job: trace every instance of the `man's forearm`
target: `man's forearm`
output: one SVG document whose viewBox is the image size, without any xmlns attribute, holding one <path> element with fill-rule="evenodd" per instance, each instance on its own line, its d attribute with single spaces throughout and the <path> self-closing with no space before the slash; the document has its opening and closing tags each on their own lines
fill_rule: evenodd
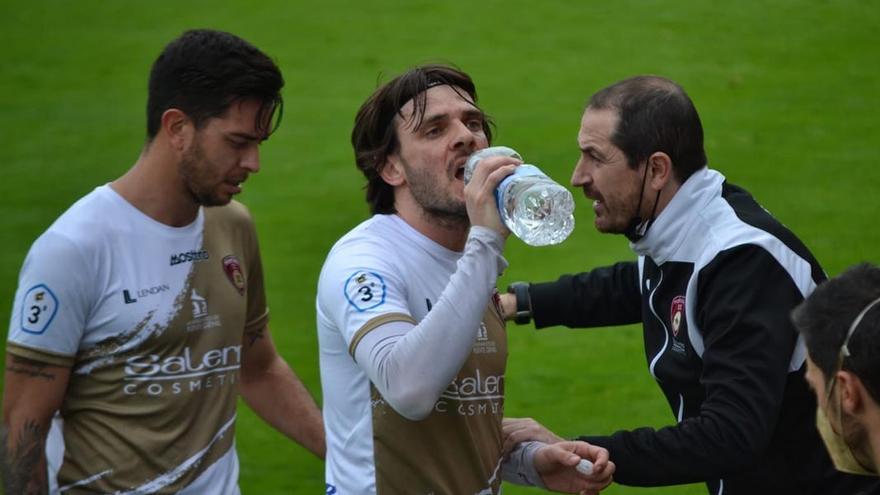
<svg viewBox="0 0 880 495">
<path fill-rule="evenodd" d="M 32 420 L 27 420 L 19 427 L 12 432 L 4 423 L 0 432 L 0 442 L 2 442 L 2 456 L 3 486 L 7 494 L 41 495 L 48 492 L 48 488 L 45 455 L 45 444 L 48 427 Z"/>
<path fill-rule="evenodd" d="M 554 282 L 530 284 L 529 292 L 532 314 L 536 328 L 559 325 L 563 325 L 573 328 L 612 326 L 642 322 L 641 304 L 642 298 L 639 288 L 639 271 L 637 262 L 622 262 L 611 266 L 598 268 L 591 271 L 573 275 L 564 275 Z"/>
<path fill-rule="evenodd" d="M 321 459 L 325 457 L 326 448 L 324 437 L 323 421 L 320 410 L 309 392 L 292 370 L 282 358 L 278 357 L 267 368 L 257 375 L 251 376 L 242 376 L 241 393 L 248 405 L 265 421 L 279 431 L 300 444 Z"/>
<path fill-rule="evenodd" d="M 0 461 L 2 465 L 3 485 L 6 494 L 42 494 L 48 492 L 48 484 L 45 451 L 46 439 L 53 416 L 60 407 L 68 384 L 70 370 L 66 367 L 53 365 L 13 355 L 7 353 L 3 403 L 3 421 L 0 442 Z"/>
</svg>

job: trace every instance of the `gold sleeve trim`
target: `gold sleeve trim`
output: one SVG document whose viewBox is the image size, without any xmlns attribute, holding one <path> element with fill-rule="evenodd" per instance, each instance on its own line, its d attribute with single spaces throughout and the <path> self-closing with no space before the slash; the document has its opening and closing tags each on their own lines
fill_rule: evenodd
<svg viewBox="0 0 880 495">
<path fill-rule="evenodd" d="M 7 342 L 7 352 L 15 356 L 56 366 L 67 367 L 72 367 L 75 362 L 75 357 L 61 354 L 50 351 L 28 347 L 14 342 Z"/>
<path fill-rule="evenodd" d="M 245 326 L 245 333 L 259 330 L 267 326 L 269 322 L 269 311 L 267 307 L 265 312 L 257 318 L 255 320 L 247 322 Z"/>
<path fill-rule="evenodd" d="M 399 321 L 408 322 L 413 324 L 417 324 L 416 320 L 411 317 L 410 315 L 402 313 L 387 313 L 374 318 L 365 323 L 355 334 L 349 346 L 349 353 L 353 358 L 357 346 L 365 335 L 379 326 L 383 324 L 395 321 Z"/>
</svg>

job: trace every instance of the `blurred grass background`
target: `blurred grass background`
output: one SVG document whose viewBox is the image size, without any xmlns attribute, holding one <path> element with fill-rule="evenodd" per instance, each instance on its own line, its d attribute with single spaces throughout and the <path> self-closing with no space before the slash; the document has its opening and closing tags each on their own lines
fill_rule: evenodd
<svg viewBox="0 0 880 495">
<path fill-rule="evenodd" d="M 448 60 L 475 77 L 483 106 L 498 122 L 496 143 L 510 145 L 566 185 L 577 155 L 575 140 L 580 115 L 588 95 L 617 80 L 640 73 L 660 74 L 680 82 L 693 98 L 703 119 L 710 165 L 751 191 L 762 204 L 799 235 L 832 276 L 859 260 L 877 261 L 880 172 L 875 162 L 880 140 L 880 55 L 880 4 L 872 0 L 687 1 L 621 0 L 616 2 L 495 0 L 430 2 L 425 0 L 220 2 L 153 0 L 6 2 L 0 21 L 0 125 L 2 170 L 0 220 L 5 249 L 0 252 L 0 320 L 8 321 L 19 268 L 32 241 L 77 198 L 122 174 L 137 159 L 145 134 L 146 84 L 149 67 L 165 44 L 187 28 L 208 27 L 232 31 L 275 57 L 284 72 L 286 109 L 281 129 L 263 146 L 261 174 L 251 179 L 240 199 L 253 210 L 261 237 L 274 336 L 280 351 L 315 395 L 320 396 L 314 310 L 315 288 L 323 257 L 336 239 L 367 216 L 360 175 L 353 165 L 349 136 L 356 109 L 378 84 L 415 64 Z M 671 423 L 674 419 L 646 368 L 639 327 L 574 332 L 564 329 L 532 330 L 511 325 L 506 411 L 509 416 L 533 416 L 565 436 Z M 244 494 L 323 493 L 323 464 L 263 424 L 242 404 L 237 436 Z M 577 229 L 561 246 L 535 249 L 511 239 L 507 251 L 510 267 L 498 286 L 514 280 L 542 280 L 632 257 L 624 238 L 596 234 L 589 205 L 578 192 Z M 603 493 L 705 494 L 702 485 L 654 489 L 613 486 Z M 505 493 L 524 494 L 538 491 L 506 485 Z"/>
</svg>

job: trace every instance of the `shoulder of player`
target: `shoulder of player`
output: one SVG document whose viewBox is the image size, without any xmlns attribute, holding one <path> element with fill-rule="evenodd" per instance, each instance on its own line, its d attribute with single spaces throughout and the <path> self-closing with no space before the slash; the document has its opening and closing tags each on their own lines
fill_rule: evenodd
<svg viewBox="0 0 880 495">
<path fill-rule="evenodd" d="M 246 205 L 235 200 L 231 200 L 229 204 L 222 206 L 210 207 L 204 208 L 205 222 L 216 223 L 220 223 L 231 226 L 253 229 L 254 225 L 254 220 L 250 211 Z"/>
<path fill-rule="evenodd" d="M 91 243 L 96 243 L 100 242 L 101 233 L 113 227 L 113 222 L 108 219 L 107 215 L 117 210 L 112 203 L 108 202 L 103 192 L 99 188 L 80 198 L 66 209 L 62 214 L 58 216 L 40 237 L 50 239 L 63 245 L 65 240 L 71 245 L 79 245 L 86 246 Z"/>
<path fill-rule="evenodd" d="M 399 247 L 396 243 L 397 239 L 375 226 L 371 221 L 367 220 L 348 232 L 335 243 L 328 254 L 321 271 L 319 282 L 319 287 L 329 283 L 332 287 L 340 278 L 347 279 L 354 273 L 362 270 L 396 278 L 399 271 L 397 263 L 399 259 Z"/>
<path fill-rule="evenodd" d="M 33 243 L 28 253 L 28 258 L 35 260 L 51 260 L 55 263 L 59 263 L 72 267 L 80 267 L 92 257 L 88 254 L 100 249 L 103 244 L 101 235 L 82 235 L 86 230 L 81 230 L 71 226 L 59 225 L 55 224 L 40 235 Z"/>
<path fill-rule="evenodd" d="M 375 255 L 385 257 L 389 249 L 393 249 L 398 239 L 391 230 L 377 221 L 377 217 L 373 217 L 362 222 L 347 232 L 333 244 L 328 255 L 328 260 L 332 257 L 355 255 Z"/>
<path fill-rule="evenodd" d="M 329 252 L 324 264 L 325 270 L 329 268 L 334 269 L 346 267 L 368 268 L 373 267 L 384 270 L 391 269 L 396 258 L 393 254 L 394 245 L 386 238 L 379 236 L 347 235 L 338 241 Z"/>
</svg>

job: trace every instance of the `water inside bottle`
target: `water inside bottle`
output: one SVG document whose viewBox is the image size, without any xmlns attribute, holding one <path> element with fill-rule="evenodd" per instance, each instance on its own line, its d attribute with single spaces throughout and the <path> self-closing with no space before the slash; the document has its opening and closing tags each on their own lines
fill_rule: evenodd
<svg viewBox="0 0 880 495">
<path fill-rule="evenodd" d="M 521 180 L 512 184 L 504 194 L 505 202 L 502 214 L 503 219 L 514 234 L 528 244 L 534 246 L 554 245 L 560 243 L 568 237 L 574 228 L 573 211 L 574 207 L 572 195 L 565 189 L 549 181 L 539 180 L 535 181 Z"/>
<path fill-rule="evenodd" d="M 503 180 L 496 190 L 496 197 L 503 222 L 513 233 L 527 244 L 534 246 L 542 246 L 559 244 L 569 236 L 574 227 L 574 201 L 569 191 L 551 180 L 534 165 L 524 164 L 517 168 L 515 173 Z M 465 165 L 464 176 L 465 183 L 469 182 L 475 168 L 481 159 L 489 156 L 500 155 L 512 156 L 521 159 L 520 155 L 513 149 L 501 146 L 482 149 L 470 156 Z"/>
</svg>

